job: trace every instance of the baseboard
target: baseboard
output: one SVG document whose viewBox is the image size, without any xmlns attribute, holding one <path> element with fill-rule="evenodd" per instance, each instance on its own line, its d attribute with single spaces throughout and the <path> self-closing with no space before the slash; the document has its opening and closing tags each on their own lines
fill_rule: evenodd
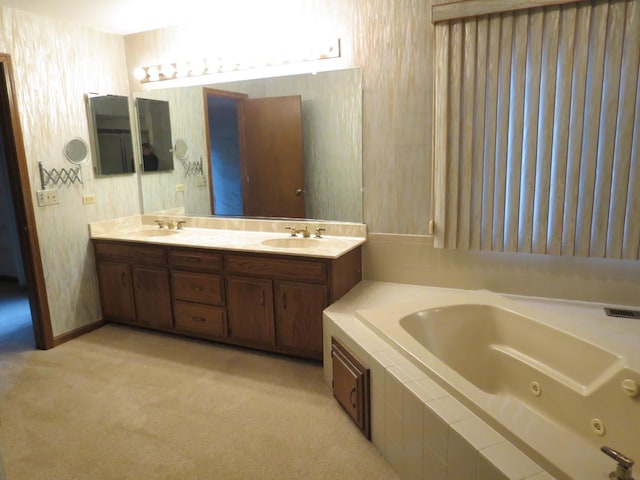
<svg viewBox="0 0 640 480">
<path fill-rule="evenodd" d="M 68 341 L 81 336 L 102 327 L 108 323 L 102 319 L 95 322 L 89 324 L 55 337 L 53 338 L 54 347 L 58 346 Z"/>
</svg>

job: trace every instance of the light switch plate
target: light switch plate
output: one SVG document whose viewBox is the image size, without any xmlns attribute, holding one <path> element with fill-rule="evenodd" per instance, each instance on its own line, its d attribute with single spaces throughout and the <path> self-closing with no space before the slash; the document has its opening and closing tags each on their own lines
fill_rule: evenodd
<svg viewBox="0 0 640 480">
<path fill-rule="evenodd" d="M 96 202 L 96 195 L 94 194 L 86 194 L 82 196 L 83 205 L 84 204 L 95 204 Z"/>
<path fill-rule="evenodd" d="M 49 189 L 45 190 L 41 190 L 37 191 L 37 200 L 39 206 L 47 206 L 52 205 L 59 204 L 58 191 L 57 189 Z"/>
</svg>

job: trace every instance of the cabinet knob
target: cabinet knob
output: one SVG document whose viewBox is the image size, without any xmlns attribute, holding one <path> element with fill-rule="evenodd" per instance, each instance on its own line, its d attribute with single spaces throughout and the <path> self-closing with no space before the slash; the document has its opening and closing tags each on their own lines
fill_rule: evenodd
<svg viewBox="0 0 640 480">
<path fill-rule="evenodd" d="M 350 402 L 352 406 L 352 407 L 356 408 L 357 406 L 357 404 L 355 400 L 354 402 L 354 394 L 356 394 L 356 401 L 357 399 L 357 391 L 355 386 L 353 386 L 351 390 L 349 398 L 350 398 Z"/>
</svg>

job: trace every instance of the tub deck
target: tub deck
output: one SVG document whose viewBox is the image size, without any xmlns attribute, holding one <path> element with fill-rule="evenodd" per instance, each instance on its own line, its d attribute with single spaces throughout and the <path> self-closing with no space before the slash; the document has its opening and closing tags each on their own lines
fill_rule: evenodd
<svg viewBox="0 0 640 480">
<path fill-rule="evenodd" d="M 415 365 L 419 366 L 451 395 L 557 478 L 605 478 L 616 464 L 599 451 L 601 445 L 612 446 L 638 461 L 640 457 L 640 399 L 626 396 L 620 386 L 623 379 L 632 378 L 640 381 L 640 321 L 607 317 L 601 305 L 510 296 L 506 298 L 489 293 L 376 282 L 362 282 L 344 298 L 327 309 L 326 316 L 345 331 L 359 323 L 392 346 Z M 488 311 L 497 303 L 503 307 L 491 328 L 475 328 L 449 318 L 427 331 L 423 329 L 425 310 L 464 303 L 485 304 Z M 605 424 L 604 435 L 595 434 L 593 422 Z M 542 393 L 537 395 L 532 387 L 534 381 Z M 330 375 L 325 361 L 325 378 Z M 496 330 L 495 322 L 503 325 Z"/>
</svg>

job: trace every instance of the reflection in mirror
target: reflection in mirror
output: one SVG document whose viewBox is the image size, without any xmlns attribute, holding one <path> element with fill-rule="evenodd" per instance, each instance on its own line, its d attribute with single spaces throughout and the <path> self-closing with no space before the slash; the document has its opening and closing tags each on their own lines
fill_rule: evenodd
<svg viewBox="0 0 640 480">
<path fill-rule="evenodd" d="M 166 175 L 142 176 L 140 184 L 144 211 L 148 213 L 179 207 L 192 215 L 211 215 L 211 188 L 209 181 L 211 155 L 205 114 L 204 87 L 245 94 L 252 98 L 277 97 L 296 95 L 301 96 L 303 140 L 303 157 L 305 204 L 305 217 L 322 220 L 362 222 L 362 115 L 361 68 L 350 68 L 334 71 L 195 86 L 160 88 L 134 94 L 138 97 L 151 97 L 168 101 L 171 112 L 173 136 L 184 140 L 189 147 L 189 158 L 194 162 L 202 159 L 203 171 L 201 175 L 188 173 L 186 162 L 180 162 L 169 179 Z M 176 193 L 176 185 L 184 186 L 184 191 Z"/>
<path fill-rule="evenodd" d="M 95 172 L 97 176 L 130 173 L 135 171 L 128 97 L 123 96 L 87 94 L 87 103 L 90 135 L 93 152 Z"/>
<path fill-rule="evenodd" d="M 136 105 L 137 115 L 142 155 L 142 167 L 143 172 L 173 170 L 173 159 L 170 116 L 169 105 L 167 101 L 156 100 L 143 98 L 136 98 Z"/>
</svg>

